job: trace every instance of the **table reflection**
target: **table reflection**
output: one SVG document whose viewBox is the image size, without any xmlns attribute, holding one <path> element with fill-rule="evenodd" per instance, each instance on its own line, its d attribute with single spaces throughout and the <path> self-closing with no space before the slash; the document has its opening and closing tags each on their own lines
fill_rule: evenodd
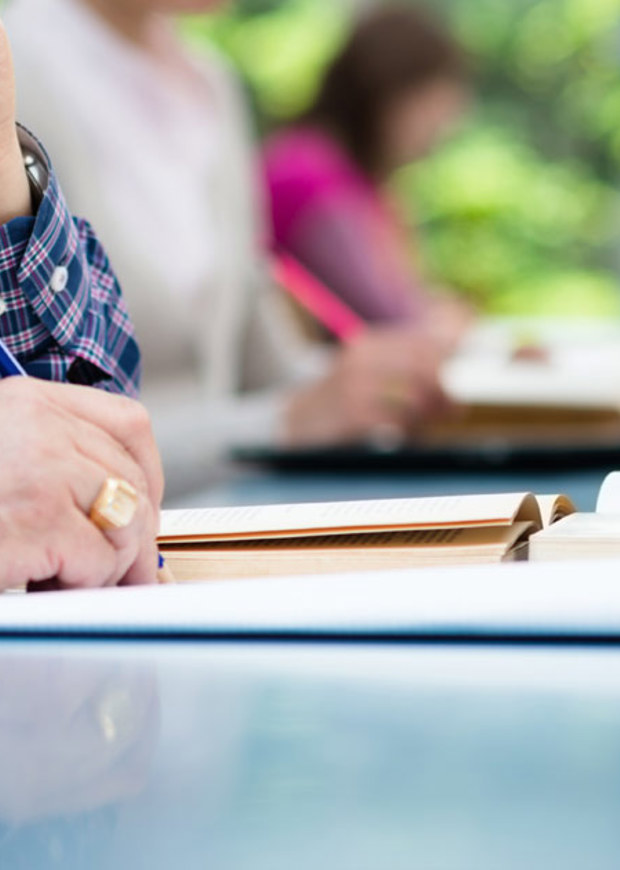
<svg viewBox="0 0 620 870">
<path fill-rule="evenodd" d="M 0 867 L 13 868 L 45 866 L 79 867 L 85 851 L 94 856 L 93 844 L 100 839 L 102 848 L 114 825 L 120 805 L 139 794 L 145 785 L 159 732 L 160 712 L 156 678 L 151 665 L 126 665 L 118 661 L 67 659 L 61 656 L 35 656 L 31 652 L 0 656 Z M 93 860 L 88 867 L 100 865 Z"/>
<path fill-rule="evenodd" d="M 614 870 L 620 865 L 620 651 L 429 648 L 161 644 L 88 646 L 75 643 L 64 647 L 22 646 L 28 654 L 0 654 L 2 689 L 0 724 L 0 812 L 3 816 L 0 867 L 34 870 L 51 867 L 116 870 L 308 870 L 319 867 L 342 870 L 515 870 L 557 867 Z"/>
</svg>

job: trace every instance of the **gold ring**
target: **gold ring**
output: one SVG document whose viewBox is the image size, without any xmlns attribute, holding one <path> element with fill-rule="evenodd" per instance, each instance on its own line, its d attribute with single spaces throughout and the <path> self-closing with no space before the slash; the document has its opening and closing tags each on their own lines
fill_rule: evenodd
<svg viewBox="0 0 620 870">
<path fill-rule="evenodd" d="M 108 477 L 102 486 L 89 512 L 89 518 L 100 530 L 121 529 L 130 525 L 134 518 L 138 507 L 138 492 L 131 484 L 122 479 Z"/>
<path fill-rule="evenodd" d="M 392 380 L 382 391 L 382 397 L 385 404 L 394 407 L 400 407 L 412 404 L 412 396 L 411 391 L 407 388 L 407 384 L 401 381 Z"/>
</svg>

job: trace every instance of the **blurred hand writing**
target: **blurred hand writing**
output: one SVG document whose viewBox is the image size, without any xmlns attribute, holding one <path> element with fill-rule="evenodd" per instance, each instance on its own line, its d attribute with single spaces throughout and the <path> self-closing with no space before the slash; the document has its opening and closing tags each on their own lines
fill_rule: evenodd
<svg viewBox="0 0 620 870">
<path fill-rule="evenodd" d="M 163 483 L 161 465 L 146 411 L 137 402 L 92 389 L 16 377 L 0 381 L 0 454 L 3 463 L 0 478 L 0 589 L 55 578 L 57 587 L 85 587 L 155 582 L 157 566 L 156 536 Z M 127 528 L 103 532 L 88 519 L 89 510 L 109 475 L 123 479 L 138 491 L 137 513 Z"/>
<path fill-rule="evenodd" d="M 443 415 L 450 406 L 440 384 L 439 370 L 444 354 L 440 344 L 425 336 L 416 329 L 408 327 L 369 330 L 349 345 L 339 350 L 329 373 L 320 381 L 294 395 L 289 405 L 285 438 L 287 444 L 297 446 L 326 445 L 359 441 L 386 432 L 403 435 L 418 423 Z"/>
</svg>

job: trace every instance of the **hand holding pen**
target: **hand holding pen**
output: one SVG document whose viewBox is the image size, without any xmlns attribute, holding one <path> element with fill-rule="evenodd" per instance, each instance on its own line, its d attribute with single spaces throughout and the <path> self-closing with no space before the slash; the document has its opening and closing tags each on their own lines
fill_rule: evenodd
<svg viewBox="0 0 620 870">
<path fill-rule="evenodd" d="M 287 410 L 282 438 L 288 447 L 312 446 L 364 441 L 394 446 L 407 438 L 411 431 L 428 421 L 449 414 L 451 407 L 440 382 L 441 363 L 452 350 L 451 343 L 438 339 L 428 324 L 408 324 L 370 327 L 325 285 L 289 255 L 281 255 L 274 261 L 273 278 L 341 344 L 332 355 L 323 378 L 292 392 Z"/>
<path fill-rule="evenodd" d="M 146 411 L 136 402 L 89 388 L 45 382 L 25 377 L 11 377 L 0 381 L 0 449 L 4 470 L 0 478 L 0 589 L 23 585 L 27 580 L 46 588 L 69 588 L 154 583 L 159 558 L 155 542 L 163 487 L 161 464 Z M 0 342 L 0 371 L 6 375 L 11 358 Z"/>
<path fill-rule="evenodd" d="M 137 404 L 99 392 L 32 380 L 0 339 L 0 379 L 0 408 L 0 453 L 3 469 L 0 478 L 0 589 L 32 580 L 54 586 L 105 585 L 154 581 L 158 556 L 154 543 L 163 488 L 161 466 L 145 411 Z M 12 57 L 6 32 L 0 20 L 0 225 L 32 212 L 31 192 L 15 122 L 15 87 Z M 167 576 L 159 556 L 160 577 Z"/>
</svg>

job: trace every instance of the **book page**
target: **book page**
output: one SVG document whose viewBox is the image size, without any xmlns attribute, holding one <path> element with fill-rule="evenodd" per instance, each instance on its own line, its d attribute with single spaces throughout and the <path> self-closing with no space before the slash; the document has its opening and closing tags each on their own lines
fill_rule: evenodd
<svg viewBox="0 0 620 870">
<path fill-rule="evenodd" d="M 531 540 L 542 541 L 561 540 L 571 542 L 579 540 L 595 543 L 610 541 L 620 543 L 620 514 L 574 513 L 533 536 Z"/>
<path fill-rule="evenodd" d="M 326 550 L 366 551 L 372 549 L 383 550 L 406 549 L 410 550 L 419 548 L 438 550 L 452 548 L 456 549 L 465 548 L 474 549 L 489 547 L 509 548 L 533 527 L 528 522 L 516 522 L 506 526 L 478 526 L 462 528 L 426 529 L 397 532 L 345 533 L 334 535 L 321 535 L 297 537 L 279 537 L 258 539 L 222 540 L 172 545 L 162 548 L 162 552 L 167 556 L 183 556 L 199 559 L 211 553 L 224 552 L 234 552 L 249 558 L 258 553 L 280 553 L 286 550 L 299 550 L 311 556 L 314 552 Z"/>
<path fill-rule="evenodd" d="M 576 507 L 570 498 L 564 495 L 551 494 L 537 495 L 542 521 L 542 527 L 546 528 L 567 516 L 576 512 Z"/>
<path fill-rule="evenodd" d="M 620 472 L 616 471 L 607 475 L 600 489 L 596 507 L 596 512 L 602 514 L 620 514 Z"/>
<path fill-rule="evenodd" d="M 442 528 L 476 526 L 509 525 L 516 519 L 533 522 L 540 527 L 540 515 L 536 499 L 530 494 L 520 493 L 442 497 L 257 506 L 192 510 L 162 511 L 159 542 L 218 540 L 286 536 L 337 534 L 345 532 Z"/>
<path fill-rule="evenodd" d="M 575 513 L 530 538 L 529 549 L 529 558 L 534 561 L 553 560 L 602 559 L 620 555 L 620 514 Z"/>
</svg>

